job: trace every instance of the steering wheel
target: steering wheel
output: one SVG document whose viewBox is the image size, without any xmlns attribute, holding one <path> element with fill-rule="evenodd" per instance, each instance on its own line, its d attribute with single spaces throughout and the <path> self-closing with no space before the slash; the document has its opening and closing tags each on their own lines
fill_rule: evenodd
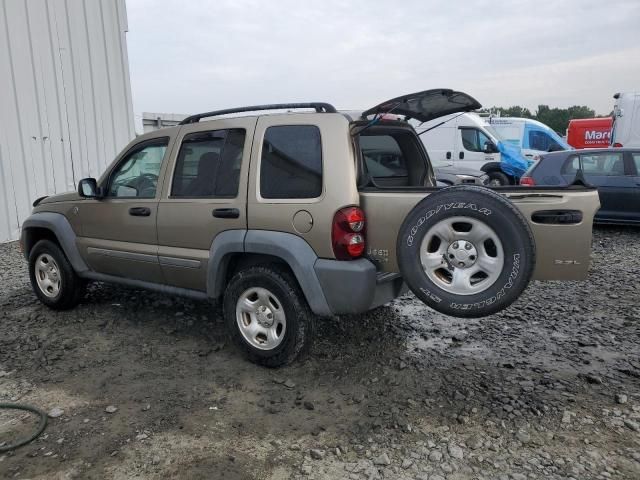
<svg viewBox="0 0 640 480">
<path fill-rule="evenodd" d="M 156 188 L 157 186 L 158 176 L 154 174 L 149 173 L 145 173 L 128 182 L 129 183 L 125 186 L 136 189 L 138 193 L 137 197 L 147 197 L 155 195 Z"/>
</svg>

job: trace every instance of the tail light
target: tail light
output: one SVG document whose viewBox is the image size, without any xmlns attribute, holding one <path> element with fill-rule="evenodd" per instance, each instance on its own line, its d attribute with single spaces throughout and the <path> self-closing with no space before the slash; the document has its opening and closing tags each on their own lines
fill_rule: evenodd
<svg viewBox="0 0 640 480">
<path fill-rule="evenodd" d="M 613 148 L 614 147 L 620 148 L 624 146 L 621 143 L 617 142 L 613 144 Z"/>
<path fill-rule="evenodd" d="M 360 257 L 364 253 L 365 247 L 365 216 L 363 210 L 358 207 L 346 207 L 336 212 L 334 216 L 332 228 L 332 244 L 335 257 L 340 260 L 350 260 Z"/>
<path fill-rule="evenodd" d="M 524 176 L 520 178 L 520 185 L 525 186 L 535 186 L 535 182 L 533 178 L 528 176 Z"/>
</svg>

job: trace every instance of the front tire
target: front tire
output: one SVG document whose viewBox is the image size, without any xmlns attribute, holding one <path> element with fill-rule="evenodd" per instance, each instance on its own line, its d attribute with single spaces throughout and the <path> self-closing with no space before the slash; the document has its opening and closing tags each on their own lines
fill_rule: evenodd
<svg viewBox="0 0 640 480">
<path fill-rule="evenodd" d="M 499 186 L 507 186 L 511 184 L 511 183 L 507 175 L 501 172 L 497 171 L 492 171 L 488 173 L 489 181 L 488 186 L 494 187 Z"/>
<path fill-rule="evenodd" d="M 490 315 L 505 309 L 518 298 L 529 282 L 535 265 L 535 245 L 532 233 L 526 220 L 517 208 L 506 198 L 487 188 L 474 186 L 453 186 L 430 195 L 416 205 L 406 218 L 399 231 L 397 247 L 399 268 L 409 287 L 418 298 L 435 310 L 451 316 L 475 318 Z"/>
<path fill-rule="evenodd" d="M 229 334 L 234 342 L 252 362 L 269 367 L 277 367 L 290 363 L 310 348 L 314 332 L 314 316 L 294 277 L 286 270 L 276 265 L 250 267 L 237 272 L 230 281 L 224 294 L 223 307 L 225 321 Z"/>
<path fill-rule="evenodd" d="M 29 254 L 29 271 L 31 284 L 34 291 L 39 300 L 50 308 L 56 310 L 64 310 L 73 308 L 78 304 L 84 295 L 86 288 L 86 283 L 78 277 L 63 252 L 57 244 L 49 240 L 40 240 L 34 245 Z"/>
</svg>

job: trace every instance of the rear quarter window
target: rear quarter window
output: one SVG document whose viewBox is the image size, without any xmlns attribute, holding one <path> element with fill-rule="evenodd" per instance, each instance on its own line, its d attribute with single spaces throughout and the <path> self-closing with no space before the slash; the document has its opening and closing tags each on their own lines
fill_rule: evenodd
<svg viewBox="0 0 640 480">
<path fill-rule="evenodd" d="M 565 175 L 566 174 L 576 174 L 579 169 L 579 156 L 571 156 L 565 161 L 561 170 L 561 174 Z"/>
<path fill-rule="evenodd" d="M 311 125 L 285 125 L 268 127 L 263 140 L 260 173 L 260 195 L 266 199 L 297 199 L 318 198 L 322 193 L 323 184 L 321 135 L 318 127 Z"/>
</svg>

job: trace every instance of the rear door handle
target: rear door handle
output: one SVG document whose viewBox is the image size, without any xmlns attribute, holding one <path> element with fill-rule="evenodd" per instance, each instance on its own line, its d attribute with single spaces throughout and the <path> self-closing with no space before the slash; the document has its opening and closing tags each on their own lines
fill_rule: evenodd
<svg viewBox="0 0 640 480">
<path fill-rule="evenodd" d="M 462 152 L 459 152 L 459 159 L 464 159 L 464 152 L 460 151 Z"/>
<path fill-rule="evenodd" d="M 129 214 L 132 216 L 150 216 L 151 213 L 151 209 L 147 207 L 133 207 L 129 209 Z"/>
<path fill-rule="evenodd" d="M 235 208 L 218 208 L 213 210 L 213 217 L 218 218 L 239 218 L 240 214 L 240 213 L 239 209 Z"/>
<path fill-rule="evenodd" d="M 452 154 L 451 153 L 449 150 L 447 153 L 446 151 L 446 159 L 451 159 Z"/>
</svg>

